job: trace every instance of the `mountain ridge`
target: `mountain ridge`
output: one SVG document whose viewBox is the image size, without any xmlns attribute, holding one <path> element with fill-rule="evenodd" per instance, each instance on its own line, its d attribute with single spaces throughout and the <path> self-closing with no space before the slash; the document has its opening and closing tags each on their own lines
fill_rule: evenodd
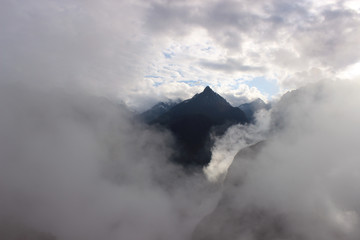
<svg viewBox="0 0 360 240">
<path fill-rule="evenodd" d="M 180 103 L 182 101 L 179 99 L 175 100 L 173 100 L 163 101 L 156 104 L 149 109 L 143 112 L 139 115 L 140 118 L 147 123 L 149 123 L 157 118 L 162 114 L 166 112 L 176 105 Z"/>
<path fill-rule="evenodd" d="M 249 121 L 254 122 L 255 120 L 255 113 L 262 109 L 269 110 L 271 107 L 272 106 L 268 103 L 267 105 L 262 99 L 258 98 L 250 102 L 239 105 L 238 108 L 242 110 L 245 114 Z"/>
</svg>

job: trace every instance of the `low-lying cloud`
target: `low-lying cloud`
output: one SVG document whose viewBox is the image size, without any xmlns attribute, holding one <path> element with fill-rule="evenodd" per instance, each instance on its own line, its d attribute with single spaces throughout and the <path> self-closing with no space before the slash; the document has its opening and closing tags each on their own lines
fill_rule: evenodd
<svg viewBox="0 0 360 240">
<path fill-rule="evenodd" d="M 357 170 L 360 164 L 358 143 L 360 134 L 358 124 L 360 120 L 359 103 L 359 84 L 333 82 L 313 85 L 288 94 L 280 102 L 273 110 L 273 119 L 283 118 L 282 125 L 273 125 L 271 129 L 278 128 L 267 140 L 252 153 L 248 150 L 237 156 L 231 166 L 225 182 L 223 198 L 216 209 L 209 217 L 205 219 L 198 233 L 203 231 L 196 239 L 205 239 L 200 237 L 206 235 L 208 239 L 233 239 L 237 237 L 244 239 L 304 239 L 358 239 L 360 235 L 359 228 L 359 218 L 360 210 L 359 205 L 360 195 L 356 184 L 360 180 Z"/>
<path fill-rule="evenodd" d="M 0 109 L 2 116 L 0 123 L 0 196 L 0 222 L 4 224 L 0 229 L 7 224 L 13 224 L 51 235 L 60 240 L 75 239 L 187 239 L 198 221 L 208 212 L 216 198 L 215 192 L 200 174 L 188 175 L 179 167 L 172 164 L 168 159 L 172 149 L 172 138 L 169 133 L 152 129 L 136 122 L 133 115 L 123 106 L 112 102 L 105 98 L 94 97 L 83 91 L 67 92 L 51 90 L 45 91 L 28 87 L 24 84 L 3 84 L 0 91 Z M 1 238 L 7 238 L 6 232 L 0 231 Z"/>
</svg>

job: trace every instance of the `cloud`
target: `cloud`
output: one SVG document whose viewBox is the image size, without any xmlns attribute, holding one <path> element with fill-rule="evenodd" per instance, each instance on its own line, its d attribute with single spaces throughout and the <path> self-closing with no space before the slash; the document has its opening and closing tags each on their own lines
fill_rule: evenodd
<svg viewBox="0 0 360 240">
<path fill-rule="evenodd" d="M 276 0 L 268 1 L 187 1 L 113 1 L 102 3 L 92 1 L 87 4 L 81 1 L 39 1 L 35 3 L 22 3 L 15 1 L 1 1 L 1 35 L 0 46 L 4 51 L 0 58 L 2 77 L 14 81 L 27 78 L 42 79 L 42 84 L 60 87 L 80 84 L 98 93 L 109 92 L 138 110 L 145 108 L 143 99 L 147 99 L 151 102 L 172 97 L 171 93 L 182 89 L 175 89 L 176 83 L 190 81 L 201 81 L 208 85 L 226 88 L 239 79 L 249 80 L 259 77 L 276 80 L 281 92 L 301 86 L 315 80 L 303 77 L 299 80 L 298 75 L 311 75 L 312 69 L 319 69 L 326 78 L 343 78 L 347 69 L 359 62 L 358 46 L 357 41 L 359 33 L 359 13 L 353 1 L 328 1 L 320 3 L 316 1 L 300 1 L 292 2 Z M 145 75 L 159 76 L 156 84 Z M 187 96 L 187 88 L 181 91 L 180 96 Z M 171 53 L 171 58 L 166 58 L 163 53 Z M 160 90 L 156 86 L 160 83 L 164 86 Z M 191 92 L 197 92 L 194 86 Z"/>
<path fill-rule="evenodd" d="M 223 71 L 231 73 L 235 71 L 243 72 L 254 71 L 256 72 L 259 71 L 261 72 L 265 70 L 261 67 L 251 66 L 242 64 L 242 62 L 234 59 L 227 59 L 225 63 L 219 63 L 207 61 L 200 61 L 200 65 L 210 69 Z"/>
<path fill-rule="evenodd" d="M 214 88 L 222 96 L 231 104 L 236 107 L 244 103 L 249 102 L 258 98 L 265 99 L 266 99 L 266 96 L 261 93 L 257 88 L 253 87 L 249 87 L 248 85 L 239 83 L 241 84 L 239 84 L 234 86 L 226 86 L 222 87 Z"/>
<path fill-rule="evenodd" d="M 81 1 L 43 1 L 23 3 L 16 1 L 1 1 L 1 36 L 0 45 L 4 50 L 0 58 L 1 63 L 1 77 L 6 80 L 13 81 L 41 81 L 43 85 L 58 87 L 72 87 L 75 83 L 95 91 L 102 92 L 106 91 L 114 95 L 127 92 L 130 88 L 143 80 L 142 69 L 143 62 L 142 57 L 146 56 L 147 44 L 140 31 L 141 21 L 141 8 L 135 4 L 114 1 L 103 4 L 93 1 L 86 4 Z"/>
<path fill-rule="evenodd" d="M 169 161 L 173 140 L 169 133 L 150 128 L 137 122 L 132 114 L 124 106 L 105 98 L 98 97 L 80 89 L 76 90 L 46 89 L 42 86 L 29 88 L 26 84 L 1 83 L 0 93 L 0 109 L 3 115 L 0 121 L 0 183 L 0 193 L 2 197 L 0 204 L 0 223 L 11 224 L 38 232 L 50 234 L 58 239 L 170 239 L 188 239 L 195 225 L 215 205 L 217 197 L 216 193 L 200 174 L 188 175 L 179 167 Z M 4 225 L 0 225 L 0 236 L 5 237 L 3 229 L 11 231 Z"/>
<path fill-rule="evenodd" d="M 212 158 L 209 165 L 204 169 L 204 171 L 209 181 L 220 182 L 224 181 L 226 177 L 229 166 L 231 165 L 236 155 L 240 150 L 264 140 L 269 137 L 271 123 L 270 119 L 271 115 L 269 111 L 262 110 L 256 113 L 256 119 L 255 124 L 247 125 L 245 126 L 240 124 L 232 126 L 228 129 L 224 135 L 219 137 L 215 138 L 215 142 L 212 151 Z"/>
<path fill-rule="evenodd" d="M 0 121 L 0 196 L 0 236 L 5 239 L 9 225 L 16 225 L 14 232 L 22 228 L 37 232 L 49 234 L 59 239 L 187 239 L 198 221 L 212 208 L 217 196 L 200 173 L 189 176 L 181 169 L 168 161 L 174 143 L 169 133 L 146 127 L 135 121 L 133 115 L 122 102 L 126 102 L 133 97 L 133 102 L 145 105 L 145 101 L 132 92 L 141 92 L 139 87 L 149 84 L 144 78 L 147 60 L 151 59 L 151 45 L 141 27 L 144 7 L 137 2 L 118 1 L 102 3 L 91 1 L 85 4 L 81 1 L 40 1 L 36 2 L 1 1 L 0 13 L 0 47 L 4 50 L 0 57 L 0 110 L 3 116 Z M 169 89 L 170 94 L 178 95 L 174 89 Z M 164 94 L 157 93 L 161 99 Z"/>
<path fill-rule="evenodd" d="M 358 203 L 360 196 L 354 186 L 359 177 L 355 170 L 359 167 L 357 143 L 360 137 L 357 125 L 360 115 L 357 107 L 359 100 L 358 92 L 360 88 L 359 83 L 324 82 L 308 86 L 296 92 L 290 93 L 274 108 L 276 116 L 281 113 L 284 121 L 282 126 L 270 136 L 262 146 L 244 151 L 238 154 L 229 168 L 227 178 L 224 184 L 224 193 L 219 205 L 209 217 L 205 218 L 197 230 L 198 237 L 206 236 L 210 239 L 233 239 L 240 236 L 246 239 L 256 239 L 260 236 L 265 236 L 269 239 L 340 239 L 359 239 L 359 217 L 360 211 Z M 242 137 L 246 135 L 234 128 L 218 144 L 229 149 L 243 146 Z M 226 151 L 219 149 L 221 153 Z"/>
<path fill-rule="evenodd" d="M 351 1 L 329 1 L 321 3 L 314 1 L 302 1 L 292 2 L 273 0 L 275 1 L 210 1 L 206 2 L 196 1 L 187 1 L 175 2 L 169 1 L 152 3 L 147 14 L 147 27 L 162 36 L 166 35 L 170 43 L 177 41 L 180 46 L 185 42 L 188 48 L 196 52 L 196 45 L 189 44 L 191 37 L 193 33 L 205 30 L 206 34 L 201 38 L 203 43 L 208 43 L 208 49 L 215 49 L 215 51 L 204 54 L 200 53 L 196 56 L 183 52 L 181 60 L 164 61 L 160 65 L 178 64 L 186 58 L 193 67 L 189 72 L 191 77 L 198 76 L 202 69 L 207 70 L 212 69 L 211 74 L 199 75 L 208 82 L 224 86 L 231 84 L 235 79 L 244 78 L 252 79 L 263 76 L 268 79 L 276 79 L 281 91 L 297 88 L 311 82 L 327 78 L 342 78 L 344 69 L 359 62 L 359 56 L 357 48 L 359 12 L 351 5 Z M 320 79 L 312 78 L 298 78 L 298 75 L 312 75 L 313 69 L 319 69 L 325 77 Z M 186 80 L 183 76 L 177 79 Z"/>
<path fill-rule="evenodd" d="M 324 9 L 318 17 L 311 22 L 311 25 L 304 25 L 294 34 L 295 45 L 299 53 L 305 57 L 319 61 L 324 66 L 329 66 L 335 70 L 340 69 L 351 64 L 359 61 L 359 57 L 355 52 L 358 47 L 356 44 L 356 40 L 359 36 L 359 30 L 358 25 L 360 19 L 358 13 L 348 9 L 331 9 L 330 7 Z M 318 44 L 313 44 L 315 42 Z"/>
</svg>

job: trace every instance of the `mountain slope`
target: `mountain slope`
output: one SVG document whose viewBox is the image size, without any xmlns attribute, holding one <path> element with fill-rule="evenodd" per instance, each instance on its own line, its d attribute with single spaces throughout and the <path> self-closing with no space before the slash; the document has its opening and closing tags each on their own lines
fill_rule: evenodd
<svg viewBox="0 0 360 240">
<path fill-rule="evenodd" d="M 213 91 L 210 87 L 206 87 L 202 93 L 196 94 L 193 98 L 184 101 L 175 106 L 152 122 L 154 124 L 159 124 L 169 129 L 175 137 L 178 144 L 178 148 L 174 157 L 175 161 L 183 165 L 193 165 L 204 166 L 208 164 L 211 158 L 211 152 L 212 142 L 210 136 L 211 129 L 213 130 L 219 135 L 225 132 L 226 128 L 233 124 L 241 123 L 243 124 L 248 122 L 248 120 L 243 112 L 239 108 L 233 107 L 223 98 L 218 94 Z"/>
<path fill-rule="evenodd" d="M 270 109 L 270 104 L 266 104 L 264 101 L 259 98 L 251 102 L 242 104 L 239 106 L 237 107 L 240 109 L 244 112 L 246 116 L 250 121 L 254 121 L 255 119 L 254 114 L 258 111 L 262 109 L 266 109 L 266 110 Z"/>
<path fill-rule="evenodd" d="M 180 100 L 172 101 L 171 99 L 170 101 L 164 102 L 160 102 L 158 103 L 148 110 L 144 112 L 139 115 L 141 119 L 148 123 L 155 120 L 156 119 L 161 115 L 169 110 L 180 102 Z"/>
</svg>

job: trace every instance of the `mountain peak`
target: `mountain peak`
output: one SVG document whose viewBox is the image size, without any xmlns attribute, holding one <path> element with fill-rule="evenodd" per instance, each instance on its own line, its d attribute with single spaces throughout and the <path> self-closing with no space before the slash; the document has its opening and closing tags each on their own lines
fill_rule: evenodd
<svg viewBox="0 0 360 240">
<path fill-rule="evenodd" d="M 215 92 L 208 86 L 207 85 L 203 91 L 203 93 L 210 93 Z"/>
<path fill-rule="evenodd" d="M 258 98 L 250 102 L 242 104 L 237 108 L 239 108 L 245 113 L 247 117 L 250 121 L 254 121 L 255 119 L 255 113 L 260 110 L 263 109 L 269 110 L 271 107 L 271 105 L 270 104 L 266 104 L 262 99 Z"/>
<path fill-rule="evenodd" d="M 253 101 L 252 102 L 261 104 L 265 104 L 265 102 L 260 98 L 258 98 Z"/>
<path fill-rule="evenodd" d="M 184 165 L 190 165 L 205 166 L 211 161 L 211 149 L 212 145 L 211 134 L 212 129 L 216 129 L 216 134 L 221 135 L 230 125 L 239 123 L 246 124 L 248 121 L 243 111 L 238 108 L 232 107 L 225 99 L 215 92 L 207 85 L 203 91 L 203 92 L 196 94 L 190 99 L 184 101 L 173 107 L 168 111 L 159 116 L 153 123 L 157 123 L 166 127 L 171 131 L 179 147 L 174 156 L 173 155 L 173 160 Z"/>
</svg>

